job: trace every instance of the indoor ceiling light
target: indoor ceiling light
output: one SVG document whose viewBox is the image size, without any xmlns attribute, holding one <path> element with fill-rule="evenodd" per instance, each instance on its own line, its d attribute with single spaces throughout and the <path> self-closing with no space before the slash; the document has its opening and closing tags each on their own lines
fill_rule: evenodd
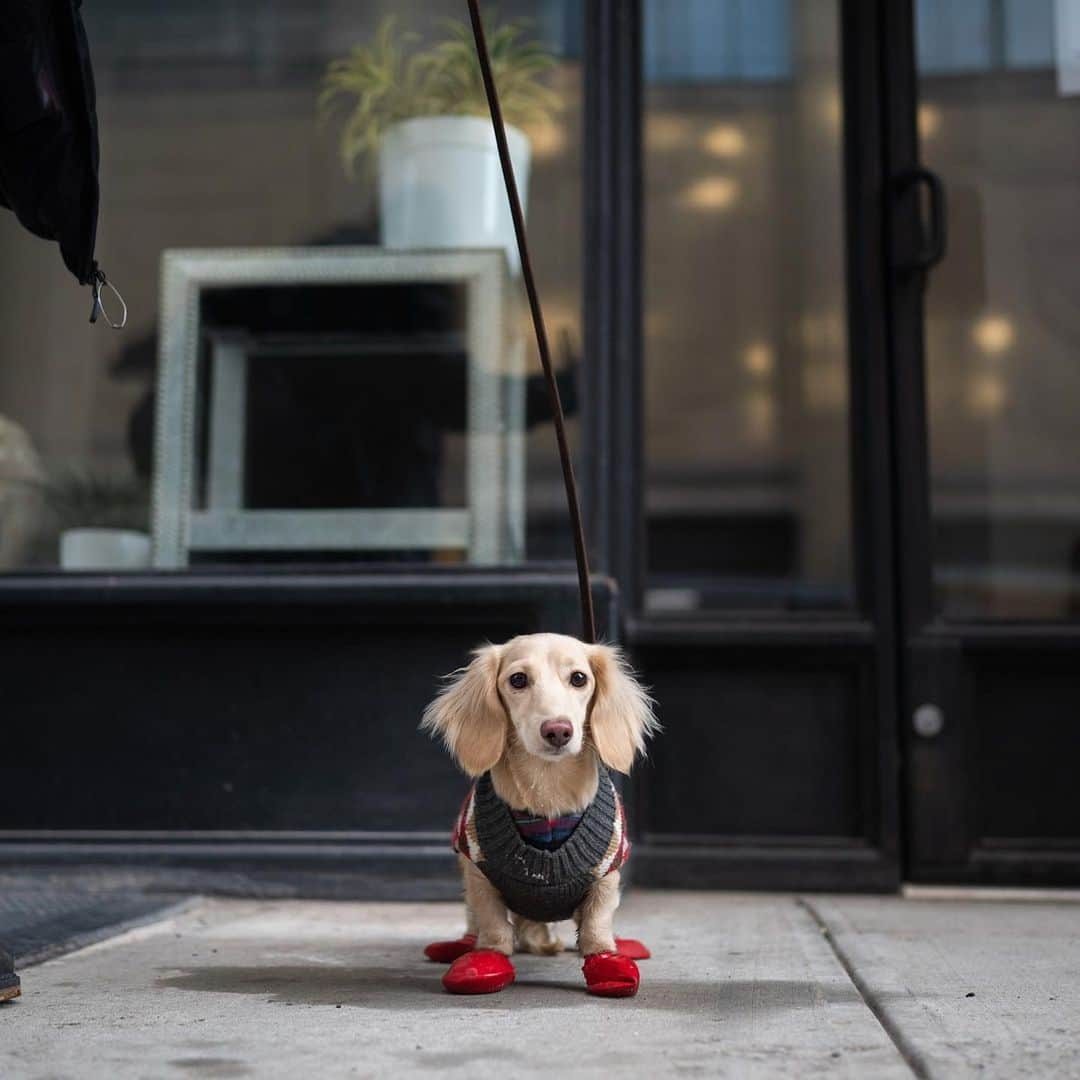
<svg viewBox="0 0 1080 1080">
<path fill-rule="evenodd" d="M 920 104 L 917 113 L 917 123 L 919 136 L 925 139 L 932 138 L 938 131 L 941 125 L 942 117 L 941 110 L 937 106 L 929 104 Z"/>
<path fill-rule="evenodd" d="M 667 150 L 686 145 L 690 136 L 690 126 L 685 117 L 669 114 L 655 113 L 646 115 L 644 130 L 645 142 L 648 150 Z"/>
<path fill-rule="evenodd" d="M 983 352 L 993 355 L 999 354 L 1010 348 L 1015 338 L 1015 329 L 1013 324 L 1007 317 L 995 315 L 987 315 L 978 319 L 973 326 L 972 335 L 976 344 Z"/>
<path fill-rule="evenodd" d="M 773 373 L 775 366 L 775 359 L 773 350 L 770 345 L 764 342 L 754 342 L 746 347 L 743 354 L 743 366 L 748 373 L 756 378 L 765 378 Z"/>
<path fill-rule="evenodd" d="M 741 128 L 736 125 L 728 123 L 720 123 L 709 129 L 703 136 L 702 145 L 706 152 L 713 156 L 723 158 L 735 158 L 741 156 L 746 150 L 746 137 Z"/>
<path fill-rule="evenodd" d="M 972 378 L 969 388 L 968 397 L 970 409 L 975 415 L 988 418 L 998 415 L 1006 404 L 1008 395 L 1004 381 L 999 374 L 991 372 L 983 372 Z"/>
<path fill-rule="evenodd" d="M 548 159 L 558 156 L 565 150 L 566 142 L 565 130 L 561 125 L 554 123 L 544 123 L 530 126 L 527 130 L 532 156 L 536 159 Z"/>
<path fill-rule="evenodd" d="M 702 178 L 684 189 L 680 202 L 691 209 L 715 211 L 727 209 L 735 203 L 739 194 L 739 183 L 730 177 L 720 176 Z"/>
<path fill-rule="evenodd" d="M 843 109 L 841 97 L 838 90 L 830 88 L 822 95 L 822 116 L 826 127 L 832 134 L 838 134 L 842 131 L 843 119 Z"/>
</svg>

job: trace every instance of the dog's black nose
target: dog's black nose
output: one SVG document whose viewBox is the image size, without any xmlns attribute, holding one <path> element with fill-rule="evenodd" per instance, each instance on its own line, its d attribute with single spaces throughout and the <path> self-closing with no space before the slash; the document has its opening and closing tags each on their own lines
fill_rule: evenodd
<svg viewBox="0 0 1080 1080">
<path fill-rule="evenodd" d="M 545 741 L 555 748 L 560 748 L 570 741 L 573 734 L 573 727 L 570 721 L 559 719 L 545 721 L 542 725 L 540 732 Z"/>
</svg>

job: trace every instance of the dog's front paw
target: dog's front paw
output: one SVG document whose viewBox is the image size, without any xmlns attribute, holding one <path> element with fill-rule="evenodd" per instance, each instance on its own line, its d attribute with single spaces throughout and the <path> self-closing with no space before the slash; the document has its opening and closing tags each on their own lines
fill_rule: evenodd
<svg viewBox="0 0 1080 1080">
<path fill-rule="evenodd" d="M 585 957 L 583 969 L 588 992 L 596 996 L 615 997 L 627 997 L 635 995 L 639 987 L 640 975 L 636 964 L 631 958 L 610 952 L 598 952 Z"/>
<path fill-rule="evenodd" d="M 470 951 L 455 960 L 441 981 L 448 992 L 458 994 L 484 994 L 498 992 L 515 980 L 515 970 L 508 957 L 500 952 L 488 949 Z"/>
</svg>

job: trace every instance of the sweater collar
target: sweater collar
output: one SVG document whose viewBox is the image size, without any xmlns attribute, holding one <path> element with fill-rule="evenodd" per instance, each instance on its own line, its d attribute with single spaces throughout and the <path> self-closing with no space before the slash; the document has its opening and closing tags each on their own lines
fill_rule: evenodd
<svg viewBox="0 0 1080 1080">
<path fill-rule="evenodd" d="M 510 813 L 518 832 L 527 845 L 545 850 L 555 850 L 571 835 L 583 816 L 583 812 L 552 817 L 535 816 L 528 811 L 510 808 Z"/>
</svg>

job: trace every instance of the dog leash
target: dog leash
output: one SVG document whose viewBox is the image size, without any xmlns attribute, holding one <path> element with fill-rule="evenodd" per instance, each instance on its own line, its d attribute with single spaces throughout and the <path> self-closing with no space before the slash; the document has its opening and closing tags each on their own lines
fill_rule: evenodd
<svg viewBox="0 0 1080 1080">
<path fill-rule="evenodd" d="M 573 537 L 580 597 L 584 641 L 591 644 L 597 641 L 588 560 L 578 492 L 566 435 L 564 414 L 556 379 L 553 371 L 547 335 L 530 259 L 523 213 L 509 152 L 501 108 L 493 76 L 478 0 L 467 0 L 477 54 L 493 127 L 512 220 L 539 353 L 551 406 Z"/>
</svg>

